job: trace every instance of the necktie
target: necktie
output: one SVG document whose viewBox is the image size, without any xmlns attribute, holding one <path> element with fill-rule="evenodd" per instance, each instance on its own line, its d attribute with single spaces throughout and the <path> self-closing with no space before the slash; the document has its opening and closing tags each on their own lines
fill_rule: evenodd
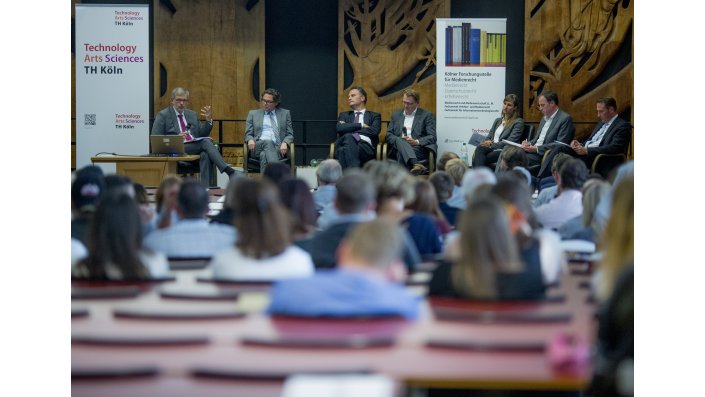
<svg viewBox="0 0 705 397">
<path fill-rule="evenodd" d="M 279 135 L 279 131 L 277 122 L 273 112 L 268 112 L 268 113 L 270 120 L 270 125 L 271 125 L 276 145 L 280 143 Z"/>
<path fill-rule="evenodd" d="M 361 112 L 355 112 L 354 123 L 360 123 L 360 115 L 363 113 Z M 353 138 L 354 136 L 355 140 L 359 142 L 360 140 L 360 136 L 358 132 L 354 132 L 356 133 L 353 133 Z"/>
<path fill-rule="evenodd" d="M 599 146 L 599 144 L 603 136 L 609 127 L 609 124 L 605 123 L 600 129 L 593 137 L 593 138 L 586 142 L 585 147 L 590 147 Z"/>
<path fill-rule="evenodd" d="M 184 120 L 183 114 L 179 113 L 181 114 L 178 114 L 179 124 L 180 122 L 181 129 L 184 133 L 184 138 L 186 142 L 193 140 L 193 138 L 188 130 Z"/>
</svg>

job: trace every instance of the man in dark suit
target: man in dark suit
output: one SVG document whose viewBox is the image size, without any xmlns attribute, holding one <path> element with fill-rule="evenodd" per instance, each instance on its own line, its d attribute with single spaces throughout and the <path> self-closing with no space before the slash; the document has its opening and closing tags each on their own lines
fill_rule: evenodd
<svg viewBox="0 0 705 397">
<path fill-rule="evenodd" d="M 199 172 L 201 182 L 208 186 L 210 185 L 210 173 L 214 163 L 220 172 L 224 172 L 231 176 L 235 171 L 226 163 L 209 137 L 212 127 L 211 106 L 204 106 L 201 110 L 201 114 L 207 122 L 200 123 L 195 112 L 187 108 L 189 97 L 189 91 L 181 87 L 176 87 L 171 92 L 172 105 L 160 111 L 155 118 L 151 131 L 151 135 L 179 135 L 184 137 L 186 154 L 200 154 Z"/>
<path fill-rule="evenodd" d="M 286 157 L 290 145 L 294 139 L 291 115 L 289 110 L 278 107 L 282 96 L 276 89 L 269 88 L 264 90 L 261 96 L 262 108 L 249 111 L 246 121 L 246 130 L 245 141 L 252 157 L 260 160 L 260 170 L 264 170 L 266 164 L 276 162 Z"/>
<path fill-rule="evenodd" d="M 529 167 L 541 164 L 542 158 L 547 150 L 562 146 L 568 145 L 574 137 L 575 129 L 570 115 L 558 108 L 558 98 L 557 94 L 551 91 L 543 91 L 538 99 L 539 107 L 544 116 L 541 121 L 536 136 L 530 141 L 524 140 L 521 145 L 527 155 L 529 162 Z M 562 142 L 564 145 L 556 142 Z M 548 165 L 550 168 L 550 161 Z"/>
<path fill-rule="evenodd" d="M 546 177 L 550 175 L 550 165 L 554 157 L 559 153 L 567 153 L 573 157 L 581 159 L 586 165 L 589 170 L 595 158 L 600 154 L 626 154 L 631 138 L 631 125 L 624 120 L 618 117 L 616 99 L 609 97 L 605 97 L 598 100 L 596 104 L 597 115 L 600 120 L 597 124 L 588 138 L 582 143 L 574 139 L 570 144 L 570 147 L 562 146 L 558 147 L 551 151 L 538 174 L 539 177 Z M 609 173 L 610 169 L 598 170 L 605 176 Z"/>
<path fill-rule="evenodd" d="M 420 96 L 418 92 L 412 89 L 406 89 L 402 95 L 404 109 L 393 111 L 385 139 L 390 146 L 389 158 L 395 159 L 410 170 L 413 175 L 427 174 L 429 169 L 420 162 L 428 159 L 428 151 L 437 152 L 436 123 L 432 113 L 418 107 Z"/>
<path fill-rule="evenodd" d="M 335 144 L 334 158 L 339 161 L 343 169 L 362 166 L 369 161 L 375 159 L 375 151 L 381 127 L 381 114 L 366 110 L 366 91 L 361 87 L 354 87 L 349 90 L 348 101 L 352 111 L 343 112 L 339 114 L 336 130 L 338 137 Z"/>
</svg>

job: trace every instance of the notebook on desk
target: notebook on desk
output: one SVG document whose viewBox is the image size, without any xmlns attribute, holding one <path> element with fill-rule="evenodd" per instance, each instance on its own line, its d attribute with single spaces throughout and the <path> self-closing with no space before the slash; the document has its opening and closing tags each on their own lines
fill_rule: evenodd
<svg viewBox="0 0 705 397">
<path fill-rule="evenodd" d="M 161 155 L 178 156 L 185 155 L 184 138 L 178 135 L 150 135 L 150 155 Z"/>
</svg>

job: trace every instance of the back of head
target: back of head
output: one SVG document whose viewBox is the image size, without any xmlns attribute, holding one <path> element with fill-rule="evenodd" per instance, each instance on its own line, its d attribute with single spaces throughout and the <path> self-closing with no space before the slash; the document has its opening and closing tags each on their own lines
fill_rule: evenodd
<svg viewBox="0 0 705 397">
<path fill-rule="evenodd" d="M 517 178 L 526 182 L 530 189 L 532 185 L 532 177 L 531 173 L 527 169 L 523 167 L 517 166 L 507 172 L 511 174 L 512 174 L 517 177 Z"/>
<path fill-rule="evenodd" d="M 464 174 L 461 185 L 461 189 L 467 203 L 471 201 L 475 191 L 480 185 L 493 185 L 497 183 L 496 175 L 489 168 L 483 167 L 478 167 L 469 170 Z"/>
<path fill-rule="evenodd" d="M 133 189 L 135 193 L 135 199 L 138 204 L 147 205 L 149 204 L 148 195 L 144 185 L 143 185 L 139 183 L 133 182 Z"/>
<path fill-rule="evenodd" d="M 74 208 L 79 210 L 84 207 L 97 205 L 98 201 L 105 190 L 105 184 L 102 172 L 99 172 L 92 168 L 87 170 L 86 168 L 76 171 L 76 177 L 71 186 L 71 198 Z"/>
<path fill-rule="evenodd" d="M 342 174 L 342 168 L 338 160 L 334 159 L 326 159 L 317 166 L 316 171 L 316 175 L 319 183 L 330 184 L 334 184 L 341 178 Z"/>
<path fill-rule="evenodd" d="M 234 209 L 235 204 L 236 190 L 239 189 L 239 185 L 246 177 L 239 175 L 233 175 L 229 180 L 226 188 L 225 197 L 224 208 Z"/>
<path fill-rule="evenodd" d="M 447 201 L 452 195 L 454 184 L 453 178 L 444 171 L 436 171 L 430 176 L 429 180 L 433 185 L 435 189 L 439 203 Z"/>
<path fill-rule="evenodd" d="M 209 198 L 208 192 L 204 185 L 198 181 L 192 180 L 182 182 L 178 196 L 178 203 L 181 214 L 182 217 L 188 219 L 196 219 L 205 217 L 208 210 Z"/>
<path fill-rule="evenodd" d="M 531 192 L 525 182 L 524 178 L 516 175 L 508 174 L 503 174 L 492 188 L 492 193 L 508 204 L 512 205 L 526 217 L 528 223 L 531 228 L 537 228 L 538 224 L 533 209 L 531 202 Z"/>
<path fill-rule="evenodd" d="M 290 167 L 283 163 L 275 162 L 273 163 L 268 163 L 265 167 L 262 173 L 262 176 L 269 179 L 269 181 L 276 185 L 283 179 L 287 178 L 292 176 Z"/>
<path fill-rule="evenodd" d="M 587 167 L 582 160 L 571 158 L 564 163 L 559 170 L 560 178 L 559 182 L 562 190 L 572 189 L 576 190 L 580 190 L 587 179 L 589 173 Z"/>
<path fill-rule="evenodd" d="M 553 159 L 553 161 L 551 165 L 551 171 L 554 172 L 558 172 L 563 165 L 569 160 L 573 158 L 572 157 L 566 153 L 558 153 Z"/>
<path fill-rule="evenodd" d="M 588 180 L 583 186 L 582 193 L 583 191 L 583 197 L 582 201 L 583 205 L 583 213 L 582 220 L 584 226 L 593 227 L 592 223 L 595 210 L 600 201 L 606 195 L 610 188 L 610 184 L 603 180 L 593 178 Z"/>
<path fill-rule="evenodd" d="M 633 262 L 634 258 L 634 179 L 633 175 L 627 175 L 614 188 L 612 195 L 612 205 L 610 216 L 600 241 L 604 255 L 599 267 L 602 274 L 598 288 L 598 297 L 604 301 L 612 291 L 619 274 L 625 265 Z"/>
<path fill-rule="evenodd" d="M 178 189 L 182 181 L 181 177 L 177 175 L 173 174 L 168 174 L 162 181 L 158 187 L 155 196 L 156 208 L 157 212 L 161 211 L 163 203 L 168 191 L 173 188 Z"/>
<path fill-rule="evenodd" d="M 131 197 L 135 197 L 135 193 L 132 181 L 128 176 L 115 174 L 110 174 L 104 177 L 105 185 L 105 190 L 106 194 L 121 193 L 127 194 Z"/>
<path fill-rule="evenodd" d="M 459 224 L 460 236 L 460 258 L 451 270 L 453 284 L 456 290 L 468 298 L 492 299 L 497 298 L 496 282 L 496 272 L 509 273 L 521 271 L 523 267 L 520 262 L 516 240 L 511 233 L 508 215 L 503 207 L 494 200 L 486 198 L 476 200 L 468 204 L 467 209 L 462 213 Z"/>
<path fill-rule="evenodd" d="M 82 264 L 89 278 L 108 279 L 107 265 L 111 264 L 117 267 L 123 278 L 145 278 L 149 276 L 138 256 L 142 245 L 143 231 L 137 204 L 134 199 L 123 193 L 113 192 L 104 196 L 98 205 L 90 227 L 90 233 L 87 238 L 88 257 Z"/>
<path fill-rule="evenodd" d="M 427 214 L 440 219 L 445 219 L 442 212 L 440 210 L 436 193 L 433 184 L 427 180 L 417 180 L 415 186 L 415 199 L 408 207 L 416 212 Z"/>
<path fill-rule="evenodd" d="M 439 157 L 436 167 L 437 171 L 445 171 L 447 162 L 453 159 L 459 159 L 459 155 L 453 152 L 447 151 L 449 152 L 443 152 Z"/>
<path fill-rule="evenodd" d="M 518 147 L 510 145 L 506 145 L 502 150 L 500 154 L 499 161 L 503 161 L 505 166 L 507 170 L 510 170 L 517 166 L 526 168 L 528 165 L 528 158 L 524 150 Z"/>
<path fill-rule="evenodd" d="M 245 256 L 258 259 L 279 255 L 290 245 L 292 237 L 291 219 L 281 202 L 278 190 L 273 184 L 266 179 L 256 180 L 244 178 L 238 185 L 234 195 L 234 224 L 238 232 L 238 239 L 236 245 Z"/>
<path fill-rule="evenodd" d="M 349 247 L 351 256 L 368 264 L 371 268 L 375 268 L 381 270 L 385 268 L 391 263 L 399 259 L 401 254 L 403 239 L 399 226 L 389 221 L 381 219 L 374 219 L 376 220 L 361 223 L 355 226 L 349 233 L 344 241 Z"/>
<path fill-rule="evenodd" d="M 335 206 L 341 214 L 351 214 L 360 213 L 372 207 L 376 200 L 377 190 L 371 177 L 362 171 L 354 169 L 345 172 L 345 175 L 339 179 L 336 185 L 337 194 L 335 200 Z"/>
<path fill-rule="evenodd" d="M 313 197 L 309 187 L 305 181 L 299 178 L 288 178 L 279 182 L 278 187 L 282 203 L 290 212 L 294 219 L 294 231 L 297 233 L 307 233 L 315 228 L 318 215 Z"/>
<path fill-rule="evenodd" d="M 366 163 L 363 169 L 372 177 L 377 190 L 377 203 L 380 207 L 384 201 L 394 198 L 403 200 L 404 204 L 413 201 L 414 197 L 414 186 L 415 180 L 407 170 L 398 163 L 387 161 L 371 161 Z"/>
<path fill-rule="evenodd" d="M 466 164 L 460 159 L 451 159 L 446 163 L 445 171 L 450 175 L 454 182 L 455 186 L 460 186 L 463 178 L 468 168 Z"/>
</svg>

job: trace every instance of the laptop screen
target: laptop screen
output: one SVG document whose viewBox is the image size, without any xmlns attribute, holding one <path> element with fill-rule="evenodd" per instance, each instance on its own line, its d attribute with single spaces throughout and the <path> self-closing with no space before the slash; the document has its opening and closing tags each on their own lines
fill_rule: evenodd
<svg viewBox="0 0 705 397">
<path fill-rule="evenodd" d="M 166 154 L 179 155 L 184 154 L 184 137 L 177 135 L 151 135 L 150 140 L 151 154 Z"/>
</svg>

